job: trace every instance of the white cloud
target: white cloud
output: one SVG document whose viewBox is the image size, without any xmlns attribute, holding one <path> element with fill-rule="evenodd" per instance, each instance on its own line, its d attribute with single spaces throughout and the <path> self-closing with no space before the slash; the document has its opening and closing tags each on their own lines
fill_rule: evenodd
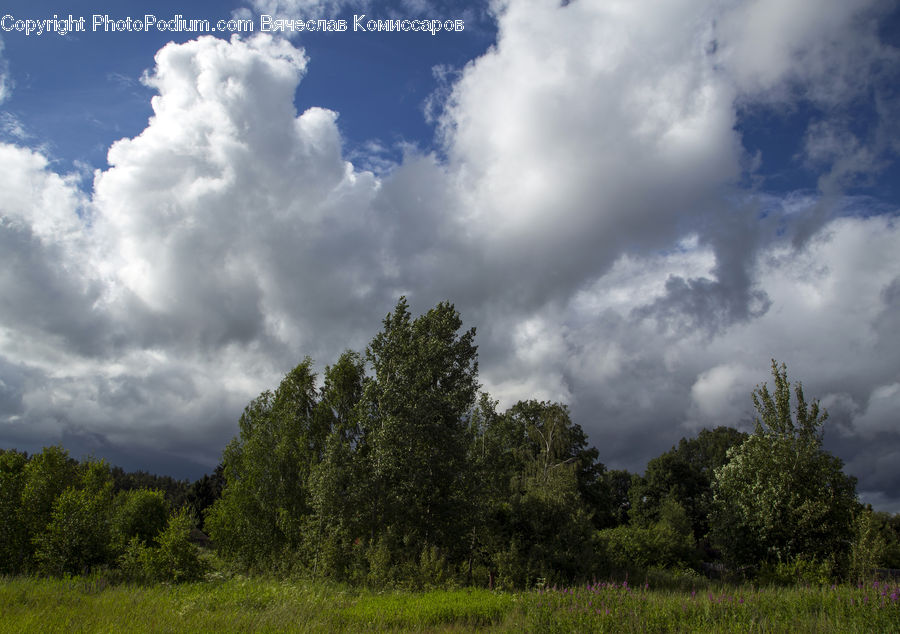
<svg viewBox="0 0 900 634">
<path fill-rule="evenodd" d="M 722 58 L 739 89 L 751 98 L 793 99 L 792 88 L 799 87 L 803 96 L 830 103 L 843 102 L 865 88 L 873 64 L 895 58 L 895 53 L 879 41 L 877 34 L 879 15 L 888 5 L 878 0 L 823 0 L 817 3 L 770 0 L 753 0 L 749 2 L 730 2 L 717 23 L 716 35 Z"/>
<path fill-rule="evenodd" d="M 725 421 L 740 421 L 746 410 L 747 386 L 753 384 L 758 375 L 754 370 L 746 367 L 739 363 L 725 363 L 714 367 L 700 374 L 691 389 L 691 396 L 693 403 L 692 413 L 696 416 L 696 428 L 715 427 Z"/>
<path fill-rule="evenodd" d="M 895 382 L 888 385 L 883 385 L 874 389 L 869 398 L 867 407 L 864 413 L 855 420 L 856 426 L 863 434 L 870 435 L 880 432 L 891 432 L 896 434 L 900 428 L 900 383 Z"/>
</svg>

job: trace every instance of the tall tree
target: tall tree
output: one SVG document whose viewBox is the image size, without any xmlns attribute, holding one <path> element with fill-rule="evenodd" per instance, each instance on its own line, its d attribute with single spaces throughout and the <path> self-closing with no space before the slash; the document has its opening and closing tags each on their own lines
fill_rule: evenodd
<svg viewBox="0 0 900 634">
<path fill-rule="evenodd" d="M 239 422 L 240 434 L 225 449 L 223 460 L 226 484 L 221 497 L 207 512 L 206 525 L 221 551 L 250 566 L 285 560 L 280 556 L 286 552 L 297 553 L 304 537 L 304 528 L 310 514 L 309 477 L 313 467 L 321 458 L 326 434 L 313 422 L 316 403 L 315 375 L 311 370 L 312 360 L 307 358 L 287 374 L 274 394 L 267 390 L 247 406 Z"/>
<path fill-rule="evenodd" d="M 469 471 L 467 462 L 468 438 L 467 415 L 474 404 L 477 392 L 477 351 L 474 328 L 459 334 L 463 321 L 451 303 L 442 302 L 413 321 L 405 298 L 401 298 L 392 313 L 384 318 L 382 331 L 375 336 L 367 349 L 366 357 L 374 371 L 374 377 L 366 384 L 364 429 L 367 456 L 374 478 L 370 521 L 372 531 L 389 540 L 394 550 L 402 548 L 405 557 L 417 557 L 426 544 L 457 551 L 461 548 L 468 504 Z"/>
<path fill-rule="evenodd" d="M 329 576 L 340 580 L 347 576 L 353 544 L 357 538 L 364 536 L 359 509 L 363 506 L 367 489 L 367 477 L 360 465 L 358 454 L 360 427 L 360 405 L 366 379 L 364 362 L 359 354 L 349 350 L 344 352 L 335 364 L 326 368 L 324 384 L 316 412 L 320 427 L 329 430 L 321 461 L 315 465 L 311 474 L 311 504 L 315 514 L 315 524 L 313 528 L 313 574 Z"/>
</svg>

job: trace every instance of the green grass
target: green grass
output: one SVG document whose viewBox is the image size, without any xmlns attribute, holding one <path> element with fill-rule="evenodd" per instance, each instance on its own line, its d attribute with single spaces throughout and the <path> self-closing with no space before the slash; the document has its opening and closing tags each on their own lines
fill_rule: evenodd
<svg viewBox="0 0 900 634">
<path fill-rule="evenodd" d="M 101 576 L 68 579 L 0 578 L 0 632 L 232 632 L 433 631 L 437 632 L 488 631 L 531 632 L 657 632 L 676 631 L 733 632 L 900 632 L 900 601 L 897 584 L 799 588 L 763 588 L 715 584 L 699 579 L 696 590 L 665 590 L 608 583 L 572 588 L 506 593 L 472 589 L 413 592 L 360 590 L 331 584 L 236 577 L 175 586 L 108 585 Z"/>
</svg>

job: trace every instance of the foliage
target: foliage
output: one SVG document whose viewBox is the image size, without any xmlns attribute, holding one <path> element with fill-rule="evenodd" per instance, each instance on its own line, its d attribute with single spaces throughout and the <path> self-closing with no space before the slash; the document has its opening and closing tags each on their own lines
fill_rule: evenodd
<svg viewBox="0 0 900 634">
<path fill-rule="evenodd" d="M 114 483 L 114 493 L 118 494 L 124 491 L 142 489 L 163 491 L 166 499 L 171 508 L 179 508 L 189 501 L 190 486 L 187 480 L 178 480 L 170 476 L 153 474 L 142 470 L 127 472 L 119 466 L 112 466 L 111 471 Z"/>
<path fill-rule="evenodd" d="M 349 350 L 344 352 L 335 364 L 326 368 L 324 384 L 316 411 L 321 427 L 328 430 L 321 460 L 312 467 L 310 475 L 311 507 L 314 515 L 313 554 L 312 572 L 314 576 L 323 576 L 338 580 L 348 579 L 354 572 L 354 540 L 364 533 L 359 511 L 365 504 L 363 497 L 365 476 L 361 472 L 355 449 L 360 439 L 361 398 L 365 381 L 365 367 L 360 354 Z"/>
<path fill-rule="evenodd" d="M 787 561 L 767 561 L 763 563 L 756 578 L 757 582 L 761 584 L 769 584 L 785 586 L 800 585 L 817 585 L 822 586 L 831 584 L 836 574 L 834 557 L 829 557 L 821 561 L 805 557 L 801 555 Z"/>
<path fill-rule="evenodd" d="M 682 506 L 689 517 L 694 538 L 698 540 L 704 537 L 709 530 L 708 517 L 712 500 L 712 482 L 715 470 L 727 463 L 727 449 L 741 444 L 748 436 L 730 427 L 720 426 L 713 430 L 701 430 L 696 438 L 688 439 L 682 438 L 677 447 L 649 461 L 644 476 L 636 478 L 629 491 L 631 521 L 647 526 L 658 520 L 663 501 L 670 498 L 676 501 Z"/>
<path fill-rule="evenodd" d="M 854 535 L 850 555 L 850 563 L 849 570 L 851 579 L 859 581 L 871 579 L 883 556 L 886 548 L 885 540 L 879 532 L 874 515 L 870 509 L 862 509 L 857 515 L 854 522 Z"/>
<path fill-rule="evenodd" d="M 416 319 L 411 318 L 405 298 L 401 298 L 392 314 L 385 317 L 382 331 L 375 336 L 365 352 L 375 376 L 366 383 L 363 397 L 365 412 L 362 422 L 365 463 L 371 474 L 369 528 L 371 534 L 387 539 L 394 554 L 415 562 L 426 545 L 436 545 L 456 555 L 463 549 L 471 482 L 467 454 L 469 441 L 466 417 L 474 404 L 477 393 L 477 349 L 474 343 L 475 329 L 458 334 L 463 322 L 451 303 L 441 303 Z"/>
<path fill-rule="evenodd" d="M 873 512 L 873 520 L 877 527 L 879 534 L 884 541 L 885 546 L 880 563 L 882 567 L 893 569 L 900 569 L 900 513 L 896 513 L 892 515 L 886 512 Z"/>
<path fill-rule="evenodd" d="M 187 508 L 182 508 L 171 515 L 164 529 L 160 531 L 154 540 L 159 546 L 151 546 L 137 537 L 132 537 L 118 561 L 120 567 L 126 578 L 133 581 L 152 582 L 170 582 L 179 583 L 200 580 L 208 569 L 199 556 L 198 548 L 190 541 L 191 530 L 196 523 Z"/>
<path fill-rule="evenodd" d="M 774 396 L 770 395 L 765 385 L 759 386 L 752 396 L 760 416 L 755 433 L 739 446 L 729 450 L 729 462 L 716 471 L 711 522 L 714 540 L 730 563 L 740 565 L 755 564 L 762 561 L 789 562 L 799 557 L 820 561 L 836 556 L 838 568 L 843 566 L 851 536 L 852 517 L 856 508 L 855 479 L 843 474 L 840 460 L 821 449 L 821 426 L 828 414 L 819 411 L 817 401 L 807 406 L 799 383 L 794 387 L 797 402 L 796 423 L 790 416 L 790 387 L 784 365 L 779 368 L 773 359 L 772 368 L 776 387 Z"/>
<path fill-rule="evenodd" d="M 0 574 L 16 573 L 23 569 L 30 549 L 27 528 L 22 520 L 21 499 L 25 483 L 27 456 L 15 451 L 0 452 Z"/>
<path fill-rule="evenodd" d="M 150 558 L 150 568 L 151 578 L 176 582 L 193 581 L 202 578 L 206 568 L 199 557 L 198 549 L 190 540 L 191 530 L 194 526 L 194 520 L 186 509 L 182 508 L 171 516 L 166 527 L 157 538 L 159 545 Z"/>
<path fill-rule="evenodd" d="M 117 552 L 122 552 L 132 538 L 137 538 L 142 544 L 156 545 L 156 537 L 165 526 L 170 512 L 168 503 L 163 492 L 159 490 L 135 489 L 121 492 L 116 497 L 114 503 L 111 524 L 111 536 L 113 549 Z"/>
<path fill-rule="evenodd" d="M 21 495 L 18 519 L 21 523 L 26 535 L 27 544 L 24 560 L 24 567 L 29 568 L 35 565 L 34 557 L 36 541 L 51 521 L 56 500 L 66 489 L 76 484 L 78 476 L 78 462 L 69 458 L 68 454 L 61 446 L 46 447 L 27 462 L 24 469 L 24 484 Z"/>
<path fill-rule="evenodd" d="M 100 462 L 90 462 L 84 465 L 80 488 L 69 487 L 58 496 L 53 504 L 50 520 L 44 530 L 33 538 L 36 547 L 35 556 L 39 569 L 43 572 L 54 575 L 83 573 L 93 567 L 107 562 L 109 557 L 110 531 L 109 521 L 112 496 L 112 482 L 107 464 Z"/>
<path fill-rule="evenodd" d="M 298 551 L 303 541 L 303 528 L 310 509 L 309 475 L 323 448 L 325 436 L 314 424 L 315 382 L 311 359 L 307 358 L 287 374 L 274 394 L 266 391 L 248 405 L 240 419 L 240 436 L 229 443 L 223 455 L 224 472 L 226 483 L 221 498 L 209 509 L 205 525 L 220 551 L 246 565 L 265 566 L 279 560 L 285 551 Z"/>
<path fill-rule="evenodd" d="M 634 475 L 626 470 L 609 470 L 604 473 L 605 486 L 609 496 L 607 507 L 598 509 L 598 514 L 601 519 L 599 528 L 608 528 L 628 523 L 631 508 L 630 491 Z M 605 518 L 603 516 L 605 510 Z"/>
<path fill-rule="evenodd" d="M 674 498 L 668 498 L 663 502 L 660 520 L 648 526 L 638 524 L 622 525 L 614 528 L 601 530 L 598 534 L 599 543 L 608 565 L 615 571 L 646 571 L 654 567 L 675 568 L 686 568 L 697 564 L 697 558 L 693 541 L 690 522 L 683 508 Z"/>
<path fill-rule="evenodd" d="M 185 494 L 186 501 L 199 521 L 203 529 L 203 520 L 206 510 L 213 505 L 221 495 L 225 483 L 223 466 L 220 462 L 211 474 L 205 474 L 199 479 L 192 483 Z M 176 504 L 176 508 L 181 506 Z"/>
</svg>

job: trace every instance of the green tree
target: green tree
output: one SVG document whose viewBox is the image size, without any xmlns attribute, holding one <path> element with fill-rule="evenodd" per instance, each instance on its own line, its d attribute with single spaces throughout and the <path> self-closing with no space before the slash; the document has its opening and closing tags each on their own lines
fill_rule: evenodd
<svg viewBox="0 0 900 634">
<path fill-rule="evenodd" d="M 635 524 L 623 525 L 599 531 L 598 538 L 601 550 L 605 556 L 609 567 L 619 573 L 626 571 L 641 572 L 653 567 L 672 568 L 682 568 L 696 565 L 698 559 L 694 545 L 691 523 L 683 507 L 672 497 L 667 497 L 662 502 L 658 521 L 648 525 Z"/>
<path fill-rule="evenodd" d="M 221 463 L 217 465 L 212 474 L 205 474 L 199 479 L 192 483 L 188 489 L 185 497 L 187 502 L 200 522 L 200 528 L 204 528 L 203 520 L 206 510 L 214 504 L 221 496 L 225 482 L 223 465 Z"/>
<path fill-rule="evenodd" d="M 365 387 L 363 453 L 373 476 L 369 513 L 372 538 L 384 536 L 391 552 L 403 559 L 419 562 L 422 549 L 429 544 L 450 551 L 453 558 L 465 551 L 464 535 L 470 503 L 469 489 L 471 482 L 467 458 L 469 443 L 467 416 L 474 404 L 477 393 L 477 352 L 474 328 L 459 335 L 462 320 L 452 304 L 443 302 L 413 321 L 405 298 L 401 298 L 394 311 L 384 319 L 382 331 L 375 336 L 367 349 L 366 357 L 375 374 Z"/>
<path fill-rule="evenodd" d="M 854 522 L 854 535 L 851 547 L 849 571 L 853 580 L 864 581 L 872 577 L 882 558 L 886 547 L 885 541 L 878 529 L 877 521 L 871 508 L 863 508 L 857 515 Z"/>
<path fill-rule="evenodd" d="M 22 491 L 18 520 L 25 531 L 27 543 L 26 568 L 34 565 L 35 540 L 43 533 L 50 522 L 56 500 L 67 488 L 76 485 L 78 478 L 78 462 L 70 458 L 67 451 L 59 446 L 44 447 L 41 453 L 33 455 L 24 467 L 24 485 Z"/>
<path fill-rule="evenodd" d="M 790 388 L 785 366 L 779 367 L 773 359 L 772 370 L 775 381 L 775 392 L 771 395 L 765 385 L 758 386 L 753 394 L 753 401 L 759 414 L 755 432 L 742 444 L 729 451 L 729 462 L 717 470 L 713 490 L 712 532 L 714 540 L 730 563 L 742 565 L 763 562 L 788 562 L 799 558 L 823 562 L 833 558 L 838 566 L 845 565 L 853 530 L 853 516 L 856 509 L 855 479 L 842 473 L 842 461 L 821 449 L 822 425 L 827 415 L 816 402 L 806 404 L 800 383 L 795 385 L 796 409 L 792 418 Z"/>
<path fill-rule="evenodd" d="M 108 465 L 102 461 L 98 462 L 90 461 L 83 465 L 79 487 L 69 487 L 56 498 L 53 504 L 50 520 L 44 529 L 33 538 L 36 547 L 35 558 L 42 572 L 55 575 L 68 574 L 81 574 L 95 566 L 108 563 L 110 558 L 110 518 L 113 484 Z"/>
<path fill-rule="evenodd" d="M 701 540 L 709 531 L 708 519 L 712 501 L 712 482 L 715 470 L 727 463 L 727 450 L 745 441 L 748 435 L 731 428 L 720 426 L 713 430 L 701 430 L 695 438 L 682 438 L 676 447 L 649 461 L 644 476 L 637 478 L 630 491 L 631 520 L 643 526 L 649 526 L 659 520 L 662 503 L 669 498 L 674 499 L 683 507 L 689 518 L 695 540 Z"/>
<path fill-rule="evenodd" d="M 15 574 L 23 571 L 30 549 L 26 527 L 22 520 L 22 494 L 25 484 L 27 456 L 16 451 L 2 451 L 0 455 L 0 574 Z"/>
<path fill-rule="evenodd" d="M 353 545 L 356 539 L 363 536 L 359 510 L 365 503 L 361 495 L 367 475 L 360 469 L 356 449 L 359 443 L 360 425 L 360 407 L 365 381 L 365 365 L 360 355 L 352 351 L 345 351 L 334 365 L 326 368 L 324 375 L 325 379 L 316 413 L 321 428 L 329 430 L 321 461 L 315 465 L 310 476 L 311 504 L 314 514 L 314 530 L 310 533 L 313 555 L 313 574 L 327 576 L 340 580 L 348 576 L 352 557 Z"/>
<path fill-rule="evenodd" d="M 111 522 L 112 547 L 115 552 L 122 552 L 132 538 L 138 538 L 143 544 L 154 545 L 156 537 L 166 525 L 170 510 L 163 491 L 158 490 L 135 489 L 119 493 L 114 500 Z"/>
<path fill-rule="evenodd" d="M 485 550 L 501 584 L 516 587 L 528 586 L 539 579 L 555 582 L 563 582 L 588 575 L 594 562 L 592 536 L 592 501 L 585 493 L 593 494 L 604 468 L 596 462 L 596 450 L 587 448 L 585 435 L 579 426 L 572 422 L 566 407 L 558 403 L 523 401 L 515 404 L 501 416 L 493 412 L 493 403 L 483 397 L 477 419 L 482 422 L 482 429 L 475 439 L 479 478 L 489 495 L 479 512 L 484 519 L 475 528 L 480 562 L 484 560 Z"/>
<path fill-rule="evenodd" d="M 630 491 L 635 475 L 623 469 L 624 470 L 610 470 L 604 473 L 604 478 L 609 495 L 609 504 L 607 513 L 599 527 L 603 528 L 609 528 L 628 523 L 631 505 L 630 496 Z"/>
<path fill-rule="evenodd" d="M 207 511 L 206 526 L 221 553 L 247 566 L 295 565 L 294 556 L 300 554 L 311 510 L 309 484 L 310 473 L 322 455 L 326 435 L 313 419 L 316 406 L 315 375 L 312 371 L 312 360 L 307 358 L 285 376 L 275 393 L 266 391 L 246 407 L 239 423 L 240 435 L 229 443 L 223 454 L 225 485 L 220 499 Z"/>
<path fill-rule="evenodd" d="M 183 507 L 171 515 L 166 526 L 157 537 L 159 547 L 153 550 L 150 559 L 152 576 L 159 580 L 178 582 L 193 581 L 202 578 L 206 568 L 203 561 L 199 558 L 198 548 L 190 541 L 190 535 L 195 523 L 188 509 Z"/>
<path fill-rule="evenodd" d="M 186 506 L 171 514 L 164 527 L 155 537 L 152 543 L 158 545 L 149 545 L 137 537 L 132 537 L 118 561 L 120 568 L 129 580 L 144 582 L 187 582 L 201 579 L 208 568 L 207 564 L 200 558 L 198 549 L 190 540 L 190 535 L 196 521 Z"/>
</svg>

